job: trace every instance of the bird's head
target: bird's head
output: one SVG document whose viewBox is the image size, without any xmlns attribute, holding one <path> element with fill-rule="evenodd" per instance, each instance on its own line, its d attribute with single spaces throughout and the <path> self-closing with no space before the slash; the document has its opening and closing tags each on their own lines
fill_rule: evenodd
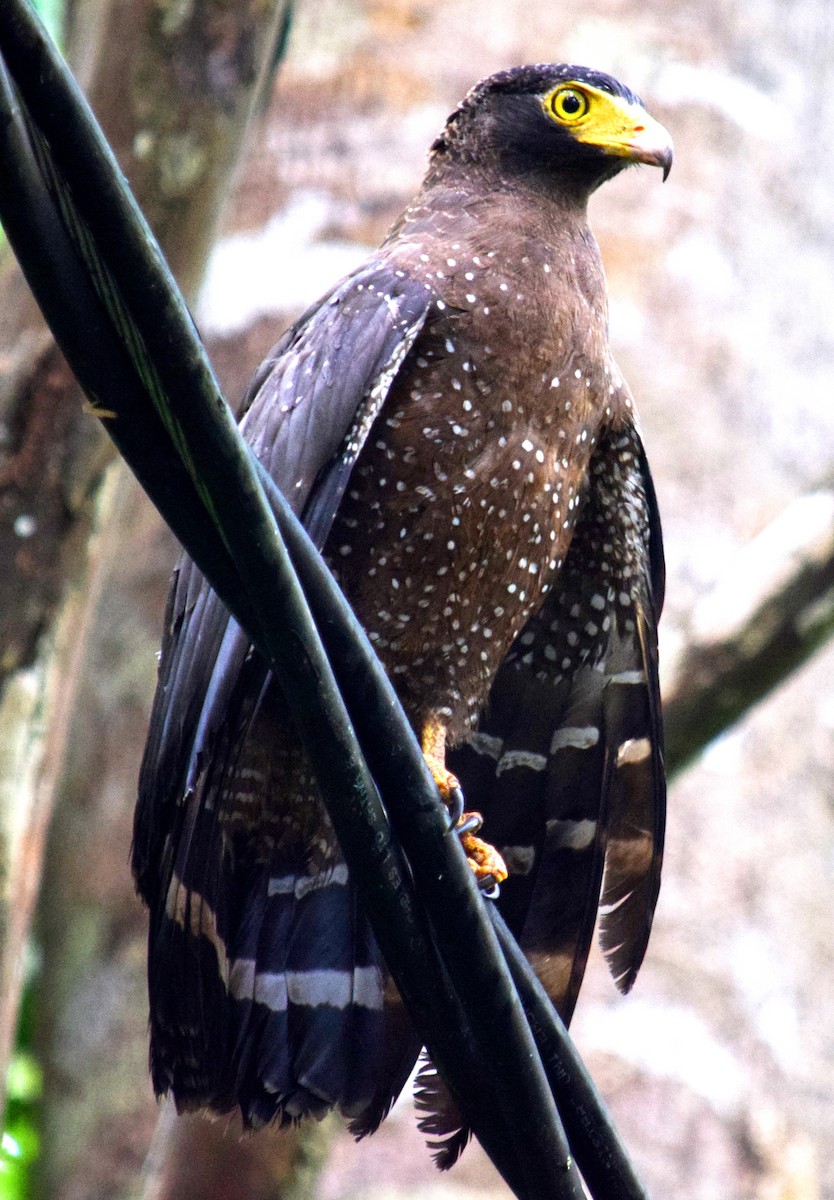
<svg viewBox="0 0 834 1200">
<path fill-rule="evenodd" d="M 672 141 L 666 129 L 648 114 L 641 100 L 617 80 L 603 73 L 574 65 L 555 64 L 519 67 L 490 76 L 475 86 L 450 118 L 433 148 L 435 158 L 463 162 L 489 170 L 496 165 L 503 179 L 526 178 L 549 184 L 580 200 L 632 162 L 662 167 L 664 180 L 672 165 Z"/>
</svg>

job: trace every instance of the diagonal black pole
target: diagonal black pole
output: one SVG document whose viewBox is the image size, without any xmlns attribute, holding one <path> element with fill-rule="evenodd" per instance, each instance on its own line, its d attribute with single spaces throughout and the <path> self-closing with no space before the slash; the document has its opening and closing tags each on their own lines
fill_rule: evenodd
<svg viewBox="0 0 834 1200">
<path fill-rule="evenodd" d="M 242 447 L 236 431 L 224 414 L 216 423 L 221 432 L 207 432 L 200 426 L 206 419 L 206 407 L 210 409 L 217 403 L 218 412 L 222 403 L 215 381 L 177 293 L 174 291 L 163 265 L 162 273 L 153 277 L 154 316 L 149 326 L 140 320 L 146 310 L 148 291 L 142 291 L 142 281 L 147 278 L 148 256 L 153 259 L 155 246 L 143 227 L 140 231 L 145 236 L 135 239 L 136 214 L 118 202 L 126 194 L 119 176 L 113 173 L 113 164 L 100 152 L 94 163 L 101 179 L 93 172 L 94 180 L 90 181 L 89 162 L 81 169 L 81 177 L 73 191 L 72 162 L 77 146 L 74 139 L 78 136 L 77 122 L 67 116 L 68 108 L 61 103 L 57 113 L 39 109 L 37 99 L 32 101 L 27 91 L 27 100 L 48 132 L 49 154 L 56 144 L 55 138 L 71 138 L 70 169 L 64 161 L 63 167 L 70 181 L 63 205 L 64 220 L 71 224 L 75 218 L 70 197 L 80 200 L 85 186 L 92 190 L 86 194 L 95 197 L 92 214 L 84 212 L 81 202 L 81 229 L 76 229 L 76 237 L 83 241 L 84 226 L 93 224 L 96 213 L 100 213 L 96 188 L 101 181 L 104 186 L 109 178 L 112 190 L 104 188 L 109 203 L 105 206 L 109 218 L 103 222 L 105 229 L 99 239 L 99 229 L 96 228 L 95 262 L 98 263 L 99 247 L 110 246 L 111 254 L 118 250 L 118 261 L 127 262 L 133 273 L 128 281 L 119 276 L 117 288 L 112 286 L 105 269 L 103 288 L 111 307 L 120 305 L 119 290 L 129 302 L 129 317 L 123 307 L 120 313 L 122 331 L 128 330 L 126 340 L 132 347 L 132 357 L 137 374 L 143 377 L 136 391 L 147 409 L 149 393 L 156 404 L 160 428 L 154 432 L 161 435 L 154 443 L 154 454 L 159 458 L 166 435 L 182 457 L 181 460 L 169 452 L 160 456 L 180 463 L 176 487 L 172 491 L 188 492 L 190 504 L 196 494 L 196 485 L 201 487 L 200 499 L 212 517 L 208 527 L 199 518 L 199 504 L 189 519 L 193 517 L 193 526 L 202 528 L 199 536 L 176 530 L 200 566 L 206 569 L 217 589 L 242 622 L 270 661 L 280 665 L 282 655 L 281 638 L 270 629 L 271 622 L 263 622 L 258 616 L 258 604 L 253 612 L 250 597 L 267 595 L 274 590 L 276 577 L 289 585 L 284 589 L 291 599 L 291 606 L 299 597 L 294 597 L 290 569 L 268 510 L 264 508 L 263 499 L 244 458 L 249 458 L 246 449 Z M 509 1007 L 507 1007 L 507 991 L 503 997 L 500 994 L 507 973 L 501 957 L 490 940 L 493 936 L 485 922 L 479 898 L 455 838 L 448 836 L 444 811 L 440 808 L 436 798 L 436 790 L 418 748 L 397 704 L 397 710 L 392 708 L 392 738 L 381 738 L 378 729 L 362 741 L 377 781 L 380 785 L 418 881 L 422 871 L 429 871 L 436 881 L 439 865 L 442 869 L 443 887 L 434 884 L 422 898 L 426 901 L 434 923 L 438 943 L 448 948 L 446 927 L 449 926 L 449 882 L 457 886 L 453 893 L 455 903 L 471 904 L 475 922 L 469 923 L 485 949 L 487 967 L 498 967 L 498 970 L 472 970 L 473 962 L 481 966 L 481 956 L 473 948 L 471 937 L 466 936 L 464 970 L 454 974 L 464 977 L 462 990 L 458 978 L 454 979 L 462 999 L 474 1000 L 477 1014 L 484 1005 L 485 996 L 482 990 L 484 979 L 489 987 L 498 988 L 499 1003 L 493 1004 L 492 1024 L 474 1022 L 492 1043 L 493 1051 L 506 1044 L 508 1029 L 520 1024 L 520 1004 L 511 987 L 508 989 Z M 520 1195 L 577 1195 L 575 1171 L 566 1170 L 567 1152 L 559 1149 L 559 1128 L 550 1131 L 552 1140 L 544 1142 L 548 1163 L 556 1163 L 556 1173 L 548 1171 L 542 1174 L 534 1155 L 531 1168 L 519 1172 L 518 1159 L 528 1156 L 526 1137 L 519 1142 L 514 1133 L 510 1140 L 484 1135 L 484 1116 L 478 1113 L 477 1117 L 465 1102 L 466 1108 L 482 1141 L 486 1142 L 490 1153 L 497 1150 L 496 1161 Z M 373 653 L 362 640 L 349 635 L 344 656 L 334 651 L 328 638 L 328 648 L 344 688 L 343 677 L 352 675 L 350 650 L 358 662 L 365 662 L 365 675 L 374 682 L 363 698 L 376 694 L 377 702 L 382 696 L 384 705 L 388 701 L 384 688 L 379 690 L 382 682 L 391 689 Z M 593 1193 L 602 1200 L 643 1195 L 627 1179 L 627 1172 L 622 1169 L 621 1153 L 597 1155 L 606 1164 L 614 1161 L 620 1164 L 613 1170 L 606 1166 L 597 1171 L 597 1185 Z M 487 1086 L 493 1090 L 477 1094 L 474 1098 L 474 1110 L 493 1108 L 497 1100 L 506 1113 L 515 1101 L 510 1104 L 500 1102 L 501 1097 L 508 1090 L 517 1095 L 517 1087 L 514 1089 L 512 1080 L 508 1088 L 506 1077 L 498 1081 L 499 1091 L 495 1092 L 495 1081 L 489 1082 L 490 1069 L 480 1060 L 473 1075 L 481 1077 L 478 1086 L 483 1087 L 485 1075 Z M 546 1103 L 537 1109 L 535 1104 L 521 1111 L 521 1118 L 514 1123 L 517 1131 L 519 1123 L 534 1131 L 533 1141 L 540 1141 L 552 1120 Z M 582 1128 L 574 1129 L 571 1140 L 578 1142 L 573 1146 L 582 1161 L 583 1172 L 589 1181 L 594 1174 L 594 1163 L 586 1151 L 585 1145 L 596 1152 L 601 1139 L 596 1136 L 581 1138 Z M 240 499 L 233 504 L 231 517 L 225 499 L 222 506 L 214 502 L 226 472 L 243 483 Z M 357 767 L 357 747 L 351 741 L 349 724 L 341 729 L 346 740 L 336 743 L 345 749 L 345 759 L 350 760 L 348 775 L 337 779 L 337 786 L 343 786 L 346 778 L 362 778 L 362 766 Z M 175 381 L 189 396 L 192 388 L 197 397 L 196 412 L 179 406 L 174 413 L 167 407 L 169 391 Z M 254 520 L 261 552 L 255 553 L 253 565 L 251 548 L 239 549 L 239 519 Z M 219 453 L 222 467 L 216 469 L 207 478 L 205 485 L 198 484 L 201 478 L 201 456 Z M 426 1038 L 443 1070 L 445 1066 L 451 1076 L 456 1073 L 444 1056 L 450 1054 L 449 1049 L 431 1044 L 438 1041 L 437 1026 L 434 1033 Z M 595 1121 L 604 1128 L 593 1114 L 593 1106 L 584 1101 L 573 1106 L 580 1113 L 579 1127 Z M 516 973 L 527 971 L 527 993 L 525 1003 L 530 1011 L 530 989 L 536 985 L 525 959 L 519 955 L 522 964 L 513 964 Z M 224 554 L 211 550 L 212 528 L 229 549 L 233 564 L 231 570 Z M 123 442 L 125 425 L 132 423 L 135 396 L 129 405 L 124 405 L 118 421 Z M 54 95 L 55 80 L 44 70 L 44 59 L 30 60 L 29 67 L 36 65 L 48 84 L 46 95 Z M 367 705 L 354 696 L 348 696 L 352 714 L 361 733 L 361 722 L 355 714 L 367 711 Z M 353 816 L 349 817 L 345 831 L 338 826 L 340 840 L 356 838 Z M 398 900 L 408 895 L 407 876 L 400 870 Z M 310 618 L 304 615 L 303 602 L 299 609 L 291 608 L 293 625 L 296 619 L 303 622 Z M 335 584 L 311 547 L 313 559 L 335 590 Z M 19 85 L 27 78 L 26 69 L 18 67 L 19 59 L 14 59 Z M 63 181 L 58 176 L 52 176 L 53 193 L 60 195 Z M 389 845 L 387 868 L 392 871 L 397 851 Z M 313 650 L 307 664 L 316 668 L 323 665 Z M 401 793 L 417 803 L 397 804 L 394 797 Z M 74 300 L 80 294 L 75 291 L 76 280 L 69 286 L 67 299 Z M 541 1092 L 535 1070 L 533 1072 L 533 1097 Z M 125 257 L 125 237 L 133 234 L 135 240 Z M 418 929 L 418 942 L 424 931 L 420 929 L 419 917 L 412 923 L 412 934 Z M 461 912 L 459 907 L 450 925 L 460 928 Z M 333 717 L 336 707 L 329 711 L 325 703 L 325 724 Z M 215 554 L 222 569 L 214 570 L 214 564 L 206 562 Z M 400 985 L 410 1004 L 418 1002 L 408 995 L 408 986 Z M 416 838 L 416 857 L 412 861 L 411 837 Z M 165 368 L 172 365 L 175 379 L 165 376 Z M 334 698 L 327 686 L 325 700 L 334 705 Z M 101 388 L 90 387 L 96 399 L 101 397 Z M 455 1019 L 465 1028 L 465 1018 L 458 1012 Z M 185 461 L 189 475 L 183 479 L 182 461 Z M 158 367 L 159 361 L 153 353 L 163 353 L 162 367 Z M 183 363 L 187 365 L 186 386 L 183 385 Z M 15 155 L 20 154 L 19 145 L 7 161 L 15 161 Z M 312 644 L 315 651 L 315 628 L 306 632 L 312 634 Z M 357 853 L 362 854 L 362 838 L 358 839 Z M 0 19 L 6 7 L 6 0 L 0 4 Z M 190 490 L 184 486 L 192 478 L 194 485 Z M 540 1027 L 544 1018 L 539 1011 L 537 1021 Z M 544 998 L 545 1013 L 549 1009 L 549 1001 Z M 470 1039 L 465 1034 L 459 1041 L 466 1043 Z M 159 503 L 152 486 L 147 488 Z M 37 57 L 43 53 L 39 47 L 34 52 Z M 55 65 L 49 61 L 46 64 L 50 71 Z M 368 794 L 373 795 L 373 786 L 368 787 Z M 477 1038 L 472 1043 L 477 1054 Z M 193 547 L 202 541 L 195 554 Z M 113 407 L 111 400 L 106 401 L 107 407 Z M 119 186 L 113 191 L 113 179 Z M 547 1071 L 553 1082 L 553 1070 Z M 474 977 L 474 987 L 467 982 Z M 555 1184 L 559 1192 L 553 1192 L 552 1185 Z M 130 421 L 124 420 L 130 410 Z M 235 565 L 240 578 L 235 578 Z M 389 802 L 388 791 L 391 790 L 392 799 Z M 384 815 L 376 814 L 384 823 Z M 514 1146 L 515 1155 L 507 1147 Z M 460 1096 L 459 1086 L 453 1089 Z M 462 878 L 454 880 L 455 872 Z M 78 305 L 75 305 L 75 316 L 78 314 Z M 130 363 L 125 374 L 130 375 Z M 228 498 L 228 488 L 222 493 Z M 380 832 L 379 824 L 376 826 L 376 834 Z M 289 539 L 286 527 L 282 530 Z M 275 508 L 275 497 L 270 498 Z M 298 566 L 298 555 L 293 552 Z M 580 1154 L 579 1143 L 584 1145 Z M 42 166 L 45 150 L 41 154 Z M 164 319 L 159 316 L 160 311 L 164 313 Z M 180 520 L 179 525 L 189 524 Z M 138 473 L 142 476 L 142 464 Z M 455 1038 L 445 1039 L 453 1043 Z M 130 453 L 125 452 L 130 462 Z M 120 229 L 119 220 L 123 221 Z M 526 1183 L 519 1176 L 526 1178 Z"/>
<path fill-rule="evenodd" d="M 647 1200 L 647 1194 L 632 1164 L 591 1078 L 543 987 L 498 911 L 491 905 L 490 917 L 531 1025 L 571 1148 L 589 1193 L 596 1200 Z"/>
</svg>

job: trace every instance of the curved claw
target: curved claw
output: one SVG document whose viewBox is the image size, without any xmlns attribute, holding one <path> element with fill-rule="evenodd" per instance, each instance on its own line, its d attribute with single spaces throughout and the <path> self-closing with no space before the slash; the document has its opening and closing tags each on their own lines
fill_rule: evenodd
<svg viewBox="0 0 834 1200">
<path fill-rule="evenodd" d="M 467 834 L 477 833 L 483 825 L 483 819 L 480 813 L 477 812 L 461 813 L 455 823 L 456 830 L 460 838 Z"/>
<path fill-rule="evenodd" d="M 499 898 L 500 892 L 500 886 L 494 875 L 490 874 L 478 879 L 478 886 L 484 898 L 495 901 Z"/>
<path fill-rule="evenodd" d="M 449 791 L 445 801 L 448 808 L 449 816 L 449 831 L 458 827 L 464 815 L 464 798 L 462 789 L 458 786 L 454 786 Z"/>
</svg>

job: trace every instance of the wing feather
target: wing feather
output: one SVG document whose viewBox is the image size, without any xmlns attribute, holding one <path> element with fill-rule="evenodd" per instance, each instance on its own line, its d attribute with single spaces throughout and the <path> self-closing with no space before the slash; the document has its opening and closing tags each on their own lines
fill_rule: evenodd
<svg viewBox="0 0 834 1200">
<path fill-rule="evenodd" d="M 460 779 L 469 806 L 484 813 L 484 836 L 500 848 L 512 872 L 500 895 L 504 914 L 533 962 L 563 1018 L 570 1020 L 584 972 L 601 901 L 604 913 L 600 927 L 602 945 L 617 984 L 626 990 L 634 980 L 645 950 L 658 890 L 665 806 L 660 705 L 657 674 L 656 629 L 662 598 L 662 547 L 653 490 L 638 432 L 632 427 L 603 437 L 591 462 L 588 491 L 565 563 L 540 609 L 520 633 L 495 678 L 488 707 L 476 732 L 450 756 L 450 765 Z"/>
<path fill-rule="evenodd" d="M 621 644 L 611 653 L 610 677 L 606 697 L 606 726 L 614 754 L 608 803 L 610 819 L 601 905 L 600 941 L 611 971 L 620 989 L 626 992 L 633 985 L 647 946 L 659 890 L 665 828 L 666 792 L 661 701 L 659 683 L 657 629 L 663 603 L 665 570 L 657 502 L 645 453 L 638 437 L 629 453 L 627 494 L 633 516 L 626 529 L 632 558 L 639 568 L 632 576 L 631 612 Z"/>
<path fill-rule="evenodd" d="M 152 1071 L 157 1091 L 172 1090 L 180 1107 L 209 1106 L 223 1112 L 239 1104 L 252 1125 L 341 1107 L 361 1134 L 375 1127 L 404 1083 L 419 1047 L 401 1008 L 388 1006 L 390 1020 L 379 1028 L 384 968 L 336 849 L 315 875 L 308 843 L 324 844 L 332 833 L 317 801 L 291 811 L 292 837 L 280 833 L 289 772 L 306 770 L 287 734 L 288 716 L 268 670 L 200 573 L 186 556 L 176 570 L 167 612 L 158 683 L 141 771 L 133 853 L 137 886 L 151 908 L 149 970 L 152 1025 Z M 320 546 L 324 542 L 362 445 L 408 352 L 427 318 L 434 296 L 425 286 L 377 261 L 342 282 L 283 336 L 256 375 L 245 402 L 241 430 Z M 379 1051 L 357 1061 L 355 1040 Z M 293 890 L 295 877 L 307 882 L 300 892 Z"/>
</svg>

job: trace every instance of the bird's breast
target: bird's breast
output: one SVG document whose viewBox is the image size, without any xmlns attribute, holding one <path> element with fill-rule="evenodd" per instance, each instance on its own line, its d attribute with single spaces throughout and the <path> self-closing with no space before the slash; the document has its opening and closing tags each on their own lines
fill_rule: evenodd
<svg viewBox="0 0 834 1200">
<path fill-rule="evenodd" d="M 459 311 L 450 320 L 435 322 L 405 362 L 360 455 L 326 547 L 327 556 L 417 723 L 431 709 L 448 710 L 451 737 L 464 733 L 483 705 L 491 680 L 516 633 L 538 605 L 562 565 L 585 491 L 588 464 L 606 412 L 608 369 L 569 349 L 558 329 L 549 343 L 538 341 L 530 352 L 501 352 L 507 336 L 494 321 L 488 342 L 479 321 Z"/>
</svg>

